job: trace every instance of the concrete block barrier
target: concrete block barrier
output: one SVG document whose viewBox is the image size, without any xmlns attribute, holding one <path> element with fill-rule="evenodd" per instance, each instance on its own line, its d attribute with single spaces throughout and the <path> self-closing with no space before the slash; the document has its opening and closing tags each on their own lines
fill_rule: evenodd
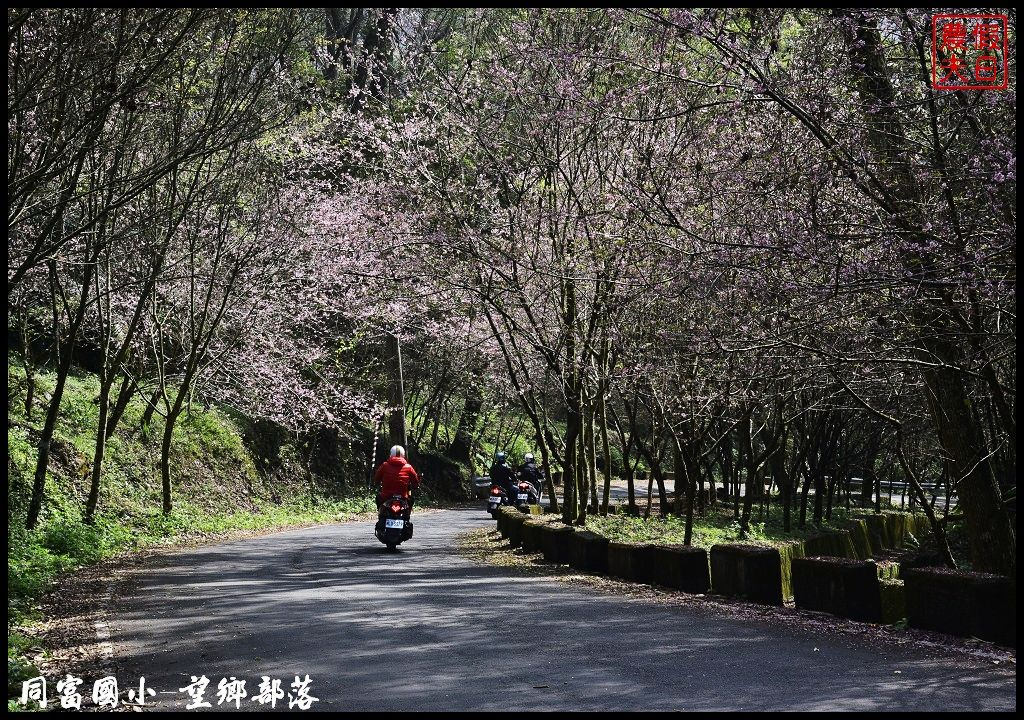
<svg viewBox="0 0 1024 720">
<path fill-rule="evenodd" d="M 648 544 L 634 543 L 609 542 L 607 550 L 608 562 L 608 574 L 617 578 L 640 583 L 651 583 L 654 579 L 654 546 Z"/>
<path fill-rule="evenodd" d="M 524 552 L 531 553 L 542 552 L 541 535 L 544 525 L 541 521 L 527 519 L 522 525 L 522 533 L 521 546 Z"/>
<path fill-rule="evenodd" d="M 506 537 L 511 547 L 515 548 L 520 546 L 522 541 L 522 529 L 525 518 L 523 515 L 513 508 L 507 510 L 502 508 L 503 522 L 506 532 Z"/>
<path fill-rule="evenodd" d="M 720 595 L 742 597 L 754 602 L 771 605 L 783 605 L 782 565 L 779 551 L 774 548 L 737 544 L 720 544 L 712 547 L 710 553 L 712 591 Z"/>
<path fill-rule="evenodd" d="M 602 574 L 608 574 L 608 539 L 591 531 L 578 530 L 573 532 L 569 539 L 570 545 L 570 566 L 577 570 Z"/>
<path fill-rule="evenodd" d="M 877 570 L 873 562 L 833 557 L 816 557 L 812 558 L 794 558 L 792 562 L 792 581 L 795 600 L 797 608 L 826 612 L 835 615 L 865 622 L 881 622 L 881 604 Z"/>
<path fill-rule="evenodd" d="M 866 521 L 861 518 L 848 520 L 845 524 L 845 529 L 850 535 L 850 536 L 856 559 L 865 560 L 875 557 L 870 539 Z"/>
<path fill-rule="evenodd" d="M 655 546 L 653 553 L 654 571 L 654 581 L 659 585 L 692 593 L 707 593 L 711 587 L 710 569 L 707 550 L 679 545 L 673 546 Z"/>
<path fill-rule="evenodd" d="M 558 564 L 570 564 L 571 539 L 575 530 L 569 525 L 546 523 L 543 528 L 541 538 L 542 550 L 546 561 Z"/>
<path fill-rule="evenodd" d="M 858 520 L 863 520 L 865 525 L 873 557 L 884 550 L 903 547 L 907 540 L 909 535 L 914 535 L 918 540 L 930 535 L 931 529 L 927 517 L 922 514 L 912 515 L 908 513 L 888 512 L 879 514 L 869 513 L 858 513 Z"/>
<path fill-rule="evenodd" d="M 879 583 L 881 622 L 888 624 L 893 624 L 906 618 L 906 610 L 904 590 L 904 584 L 902 580 L 888 577 L 881 577 Z"/>
<path fill-rule="evenodd" d="M 855 547 L 848 531 L 844 530 L 820 533 L 807 538 L 804 542 L 804 552 L 806 557 L 818 557 L 822 556 L 858 559 Z"/>
<path fill-rule="evenodd" d="M 1015 581 L 1008 577 L 983 573 L 956 571 L 946 568 L 908 568 L 902 571 L 908 624 L 913 627 L 963 636 L 973 636 L 1007 646 L 1016 647 L 1016 592 Z"/>
</svg>

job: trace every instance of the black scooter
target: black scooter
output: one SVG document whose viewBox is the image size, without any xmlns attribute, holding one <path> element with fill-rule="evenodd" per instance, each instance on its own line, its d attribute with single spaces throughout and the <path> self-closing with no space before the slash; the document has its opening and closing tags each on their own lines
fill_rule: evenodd
<svg viewBox="0 0 1024 720">
<path fill-rule="evenodd" d="M 394 495 L 382 504 L 379 517 L 375 527 L 375 534 L 378 539 L 387 546 L 388 551 L 394 551 L 400 543 L 411 538 L 413 534 L 413 525 L 410 519 L 411 507 L 408 501 L 400 495 Z"/>
</svg>

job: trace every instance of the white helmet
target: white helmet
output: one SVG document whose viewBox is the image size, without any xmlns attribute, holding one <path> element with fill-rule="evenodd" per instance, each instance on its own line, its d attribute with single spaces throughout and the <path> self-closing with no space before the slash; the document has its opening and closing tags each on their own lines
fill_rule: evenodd
<svg viewBox="0 0 1024 720">
<path fill-rule="evenodd" d="M 390 457 L 405 457 L 405 449 L 399 445 L 394 445 L 390 450 Z"/>
<path fill-rule="evenodd" d="M 534 455 L 531 453 L 526 453 L 524 456 L 524 461 L 526 462 L 530 462 L 534 461 Z"/>
</svg>

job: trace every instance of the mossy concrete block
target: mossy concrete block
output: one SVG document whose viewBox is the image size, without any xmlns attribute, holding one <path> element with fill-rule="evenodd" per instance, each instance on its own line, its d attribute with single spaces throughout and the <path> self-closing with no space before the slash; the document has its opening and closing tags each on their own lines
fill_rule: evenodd
<svg viewBox="0 0 1024 720">
<path fill-rule="evenodd" d="M 883 516 L 888 526 L 888 536 L 893 548 L 900 548 L 904 546 L 911 535 L 917 536 L 921 530 L 920 520 L 924 521 L 925 526 L 927 526 L 927 518 L 922 515 L 914 515 L 907 513 L 888 513 Z"/>
<path fill-rule="evenodd" d="M 570 557 L 569 564 L 574 568 L 581 571 L 608 574 L 608 549 L 609 539 L 588 530 L 577 530 L 569 537 L 570 547 Z"/>
<path fill-rule="evenodd" d="M 535 520 L 528 519 L 522 525 L 522 537 L 521 546 L 524 552 L 531 553 L 542 552 L 541 536 L 545 523 Z"/>
<path fill-rule="evenodd" d="M 655 546 L 653 553 L 654 573 L 654 580 L 657 584 L 691 593 L 707 593 L 710 588 L 710 568 L 706 549 L 680 545 L 671 546 Z"/>
<path fill-rule="evenodd" d="M 857 520 L 863 520 L 866 527 L 873 556 L 879 554 L 884 550 L 904 547 L 911 535 L 920 540 L 931 535 L 931 527 L 927 517 L 923 514 L 914 514 L 888 511 L 879 514 L 871 513 L 857 513 Z"/>
<path fill-rule="evenodd" d="M 710 558 L 712 591 L 720 595 L 743 597 L 751 601 L 771 605 L 783 605 L 781 555 L 777 549 L 743 544 L 720 544 L 711 547 Z"/>
<path fill-rule="evenodd" d="M 806 550 L 803 542 L 792 542 L 778 547 L 780 558 L 780 565 L 782 589 L 782 596 L 785 601 L 789 601 L 793 599 L 794 595 L 792 587 L 792 561 L 798 558 L 802 558 L 806 556 Z"/>
<path fill-rule="evenodd" d="M 871 514 L 862 518 L 865 522 L 867 528 L 873 555 L 876 555 L 885 550 L 893 547 L 891 538 L 888 531 L 888 526 L 883 515 Z"/>
<path fill-rule="evenodd" d="M 911 515 L 902 513 L 895 513 L 888 516 L 888 521 L 890 525 L 890 535 L 893 543 L 893 547 L 903 547 L 907 540 L 908 535 L 912 534 L 913 522 Z"/>
<path fill-rule="evenodd" d="M 900 563 L 893 561 L 885 561 L 881 562 L 876 562 L 876 569 L 879 580 L 895 580 L 900 578 Z"/>
<path fill-rule="evenodd" d="M 1004 576 L 953 570 L 946 568 L 907 568 L 903 572 L 908 623 L 914 627 L 963 636 L 973 636 L 1001 644 L 1016 647 L 1016 594 L 1015 581 Z"/>
<path fill-rule="evenodd" d="M 522 523 L 515 523 L 511 521 L 506 521 L 506 525 L 508 530 L 507 540 L 510 547 L 517 548 L 521 546 L 522 540 Z"/>
<path fill-rule="evenodd" d="M 804 541 L 805 553 L 807 557 L 827 556 L 832 557 L 843 557 L 853 559 L 859 559 L 849 532 L 842 530 L 825 532 L 811 536 Z"/>
<path fill-rule="evenodd" d="M 875 554 L 873 550 L 866 522 L 863 518 L 855 518 L 847 521 L 844 525 L 845 531 L 849 533 L 856 558 L 862 560 L 873 558 Z"/>
<path fill-rule="evenodd" d="M 873 562 L 834 557 L 794 558 L 792 565 L 794 597 L 798 608 L 818 611 L 865 622 L 879 622 L 881 618 L 881 607 L 877 571 Z"/>
<path fill-rule="evenodd" d="M 638 583 L 651 583 L 654 579 L 654 546 L 642 543 L 609 542 L 607 550 L 608 564 L 608 572 L 611 576 Z"/>
<path fill-rule="evenodd" d="M 879 585 L 881 622 L 888 624 L 893 624 L 906 618 L 906 608 L 903 581 L 895 578 L 879 578 Z"/>
<path fill-rule="evenodd" d="M 505 513 L 501 509 L 493 514 L 497 523 L 497 529 L 503 538 L 507 538 L 509 533 L 508 527 L 509 521 Z"/>
<path fill-rule="evenodd" d="M 558 564 L 568 564 L 570 560 L 571 540 L 574 530 L 571 526 L 555 523 L 546 523 L 542 530 L 541 542 L 543 554 L 546 561 Z"/>
</svg>

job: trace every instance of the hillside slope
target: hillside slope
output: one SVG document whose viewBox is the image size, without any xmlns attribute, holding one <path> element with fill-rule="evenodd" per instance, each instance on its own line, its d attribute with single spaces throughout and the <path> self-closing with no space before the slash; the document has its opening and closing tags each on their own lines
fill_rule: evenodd
<svg viewBox="0 0 1024 720">
<path fill-rule="evenodd" d="M 37 601 L 42 594 L 59 583 L 63 575 L 79 567 L 146 546 L 177 542 L 191 537 L 249 529 L 254 530 L 344 519 L 374 509 L 373 496 L 361 476 L 345 484 L 337 477 L 347 469 L 339 464 L 331 478 L 311 472 L 308 456 L 293 439 L 275 443 L 271 457 L 253 451 L 254 426 L 220 409 L 195 406 L 179 420 L 174 434 L 171 456 L 174 510 L 163 516 L 158 463 L 162 419 L 155 413 L 147 433 L 140 428 L 145 402 L 135 397 L 108 443 L 96 522 L 90 526 L 82 523 L 98 415 L 98 379 L 83 372 L 68 379 L 53 445 L 39 525 L 32 532 L 24 528 L 37 454 L 35 450 L 55 376 L 43 370 L 37 377 L 31 417 L 25 407 L 27 384 L 19 357 L 10 354 L 8 368 L 8 623 L 9 685 L 28 670 L 22 653 L 30 643 L 18 630 L 38 619 Z"/>
</svg>

